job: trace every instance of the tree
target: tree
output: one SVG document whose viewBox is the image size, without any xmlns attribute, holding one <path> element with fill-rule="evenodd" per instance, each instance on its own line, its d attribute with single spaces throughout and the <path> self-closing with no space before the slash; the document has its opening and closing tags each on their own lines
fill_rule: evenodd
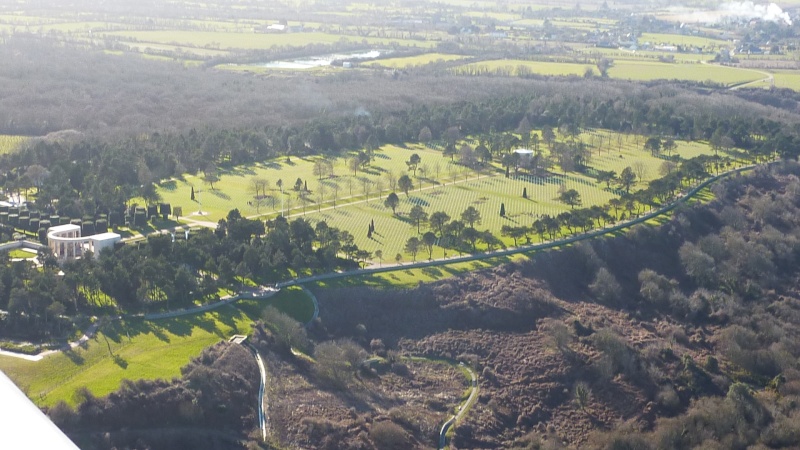
<svg viewBox="0 0 800 450">
<path fill-rule="evenodd" d="M 327 161 L 323 159 L 316 159 L 313 166 L 313 171 L 314 175 L 318 177 L 318 180 L 321 180 L 328 172 L 327 167 L 328 169 Z"/>
<path fill-rule="evenodd" d="M 299 176 L 296 180 L 294 185 L 293 188 L 296 191 L 300 191 L 303 187 L 303 181 Z"/>
<path fill-rule="evenodd" d="M 429 223 L 430 227 L 438 232 L 442 237 L 444 228 L 450 220 L 451 218 L 448 214 L 442 211 L 438 211 L 431 214 L 429 218 Z"/>
<path fill-rule="evenodd" d="M 429 127 L 425 125 L 420 131 L 418 135 L 418 141 L 424 143 L 426 143 L 432 140 L 432 133 Z"/>
<path fill-rule="evenodd" d="M 276 185 L 279 189 L 281 193 L 283 193 L 282 189 L 283 185 L 283 183 L 282 179 L 278 179 L 276 182 Z"/>
<path fill-rule="evenodd" d="M 443 151 L 443 156 L 449 156 L 451 159 L 451 163 L 458 152 L 456 147 L 454 143 L 448 143 L 445 147 Z"/>
<path fill-rule="evenodd" d="M 414 205 L 409 212 L 409 217 L 412 221 L 416 223 L 417 227 L 418 233 L 420 233 L 420 224 L 428 219 L 428 215 L 420 205 Z"/>
<path fill-rule="evenodd" d="M 612 273 L 609 272 L 605 267 L 601 267 L 598 271 L 593 282 L 589 287 L 592 292 L 601 302 L 606 304 L 613 303 L 620 299 L 622 292 L 622 288 Z"/>
<path fill-rule="evenodd" d="M 470 206 L 464 210 L 461 215 L 461 220 L 469 225 L 469 227 L 474 229 L 474 224 L 481 224 L 481 216 L 479 211 L 472 206 Z"/>
<path fill-rule="evenodd" d="M 506 211 L 505 212 L 505 207 L 504 203 L 501 203 L 500 211 L 499 213 L 500 217 L 505 217 Z"/>
<path fill-rule="evenodd" d="M 401 253 L 397 253 L 394 258 L 396 263 L 399 264 L 400 264 L 403 258 Z"/>
<path fill-rule="evenodd" d="M 398 180 L 398 186 L 408 197 L 409 191 L 413 189 L 414 185 L 410 177 L 404 174 Z"/>
<path fill-rule="evenodd" d="M 213 184 L 219 180 L 218 171 L 217 166 L 213 163 L 209 163 L 204 170 L 204 181 L 209 184 L 212 190 L 214 190 Z"/>
<path fill-rule="evenodd" d="M 626 193 L 629 193 L 630 188 L 635 182 L 637 177 L 632 168 L 628 165 L 620 174 L 618 180 L 620 186 L 625 189 Z"/>
<path fill-rule="evenodd" d="M 396 193 L 393 192 L 389 194 L 385 200 L 384 204 L 387 208 L 391 208 L 394 215 L 396 212 L 396 208 L 399 204 L 399 199 Z"/>
<path fill-rule="evenodd" d="M 574 391 L 574 395 L 575 401 L 581 411 L 585 411 L 586 405 L 587 407 L 591 397 L 591 391 L 587 384 L 583 382 L 580 382 L 575 385 Z"/>
<path fill-rule="evenodd" d="M 673 151 L 677 150 L 677 145 L 673 138 L 667 138 L 662 144 L 662 149 L 667 153 L 667 157 Z"/>
<path fill-rule="evenodd" d="M 574 209 L 575 206 L 581 205 L 581 198 L 580 194 L 577 190 L 573 189 L 569 189 L 561 193 L 559 197 L 559 200 L 564 203 L 571 206 Z"/>
<path fill-rule="evenodd" d="M 523 189 L 522 198 L 527 199 L 528 197 L 527 191 L 527 187 L 524 187 Z"/>
<path fill-rule="evenodd" d="M 191 192 L 190 199 L 191 201 L 195 201 L 195 191 L 193 186 L 191 186 Z"/>
<path fill-rule="evenodd" d="M 422 241 L 425 247 L 429 254 L 429 260 L 432 259 L 432 255 L 434 244 L 436 243 L 437 239 L 436 235 L 433 232 L 429 231 L 422 236 Z"/>
<path fill-rule="evenodd" d="M 383 253 L 381 249 L 379 249 L 374 252 L 374 256 L 379 259 L 379 266 L 382 266 Z"/>
<path fill-rule="evenodd" d="M 410 156 L 410 160 L 406 163 L 409 169 L 409 170 L 413 170 L 413 173 L 416 178 L 416 171 L 421 161 L 421 157 L 416 153 L 415 153 Z"/>
<path fill-rule="evenodd" d="M 605 183 L 607 188 L 610 188 L 610 183 L 616 179 L 616 172 L 612 170 L 598 170 L 596 178 L 599 183 Z"/>
<path fill-rule="evenodd" d="M 412 260 L 415 261 L 415 257 L 419 250 L 421 245 L 421 241 L 416 237 L 412 237 L 407 240 L 404 249 L 406 253 L 410 253 L 412 256 Z"/>
</svg>

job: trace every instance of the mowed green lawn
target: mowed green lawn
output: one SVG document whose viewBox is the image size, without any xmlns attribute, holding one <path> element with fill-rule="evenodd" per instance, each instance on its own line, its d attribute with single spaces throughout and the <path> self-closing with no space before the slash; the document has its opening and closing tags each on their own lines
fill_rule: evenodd
<svg viewBox="0 0 800 450">
<path fill-rule="evenodd" d="M 112 322 L 102 326 L 97 334 L 85 347 L 48 356 L 37 363 L 0 355 L 0 368 L 39 405 L 52 405 L 61 400 L 74 403 L 74 393 L 84 386 L 100 397 L 116 390 L 123 379 L 169 379 L 180 376 L 180 368 L 201 352 L 206 347 L 237 334 L 249 334 L 251 323 L 258 320 L 265 306 L 272 305 L 304 322 L 310 319 L 313 312 L 313 302 L 298 288 L 290 288 L 265 301 L 250 300 L 222 307 L 210 312 L 174 318 L 149 321 L 134 319 Z"/>
<path fill-rule="evenodd" d="M 574 189 L 580 193 L 583 207 L 606 204 L 620 192 L 597 183 L 594 178 L 578 173 L 563 174 L 557 166 L 552 168 L 553 177 L 538 178 L 522 174 L 507 179 L 498 165 L 478 173 L 453 163 L 438 151 L 416 145 L 405 148 L 386 146 L 378 151 L 371 165 L 354 176 L 348 168 L 346 157 L 334 161 L 334 177 L 318 181 L 313 174 L 314 159 L 293 158 L 289 164 L 282 159 L 248 167 L 231 169 L 216 183 L 213 191 L 197 175 L 162 183 L 160 190 L 163 199 L 173 205 L 183 205 L 184 215 L 197 220 L 216 222 L 235 207 L 245 216 L 263 215 L 272 216 L 291 208 L 290 218 L 304 217 L 314 224 L 324 219 L 329 225 L 351 232 L 359 248 L 372 252 L 382 250 L 384 261 L 393 261 L 398 252 L 406 262 L 414 257 L 404 252 L 405 241 L 417 234 L 417 227 L 407 216 L 413 206 L 419 205 L 429 214 L 441 210 L 456 220 L 469 205 L 481 212 L 482 220 L 475 228 L 490 231 L 499 238 L 502 226 L 529 226 L 542 215 L 556 215 L 571 208 L 558 200 L 559 188 Z M 660 176 L 664 161 L 644 150 L 645 136 L 621 135 L 605 130 L 584 131 L 580 138 L 591 150 L 590 167 L 599 170 L 613 170 L 618 174 L 626 167 L 631 166 L 640 177 L 633 190 L 646 187 L 648 182 Z M 390 171 L 396 175 L 410 174 L 415 188 L 407 195 L 397 189 L 400 202 L 395 214 L 383 203 L 390 190 L 385 175 Z M 270 181 L 270 196 L 256 212 L 250 180 L 259 177 Z M 686 158 L 713 153 L 706 143 L 678 141 L 677 155 Z M 414 153 L 420 154 L 424 170 L 415 177 L 408 171 L 405 161 Z M 304 212 L 299 194 L 291 188 L 298 177 L 307 182 L 309 190 Z M 206 216 L 190 216 L 200 205 L 189 200 L 192 184 Z M 364 195 L 363 181 L 371 183 L 369 199 Z M 367 229 L 374 220 L 376 233 L 367 238 Z M 336 209 L 333 205 L 334 185 L 339 185 Z M 279 178 L 283 180 L 283 194 L 278 190 L 276 183 Z M 501 238 L 505 245 L 514 245 L 513 238 Z M 498 215 L 502 203 L 505 207 L 506 217 Z M 443 256 L 443 249 L 437 248 L 434 258 Z M 428 254 L 418 254 L 417 259 L 427 259 Z M 423 233 L 429 229 L 423 224 L 419 231 Z M 382 193 L 377 190 L 377 183 L 382 184 Z M 528 199 L 521 197 L 526 188 Z M 478 249 L 485 249 L 485 244 L 479 244 Z M 438 176 L 433 168 L 439 166 Z M 381 263 L 376 257 L 371 262 Z"/>
<path fill-rule="evenodd" d="M 186 175 L 183 180 L 171 180 L 160 184 L 159 192 L 163 200 L 173 206 L 182 206 L 185 217 L 201 208 L 207 215 L 192 218 L 215 222 L 226 216 L 231 209 L 238 208 L 243 215 L 250 216 L 260 214 L 277 215 L 283 209 L 292 208 L 292 214 L 302 213 L 302 203 L 297 191 L 293 191 L 293 186 L 298 178 L 308 185 L 309 192 L 306 207 L 307 212 L 318 208 L 317 201 L 332 205 L 335 190 L 338 185 L 337 205 L 364 199 L 363 185 L 365 181 L 372 183 L 371 197 L 378 196 L 377 184 L 382 184 L 384 195 L 390 191 L 386 173 L 391 172 L 398 176 L 408 173 L 406 162 L 414 152 L 421 157 L 420 167 L 429 169 L 431 177 L 436 177 L 435 171 L 438 164 L 440 179 L 448 176 L 449 159 L 438 152 L 419 145 L 410 145 L 406 148 L 387 145 L 376 151 L 376 157 L 370 165 L 354 175 L 348 166 L 348 157 L 333 158 L 333 177 L 325 177 L 320 181 L 314 174 L 314 162 L 318 157 L 300 158 L 294 157 L 287 163 L 285 157 L 246 167 L 237 167 L 224 171 L 212 190 L 210 185 L 204 182 L 202 176 Z M 254 195 L 251 186 L 254 178 L 263 178 L 269 182 L 269 196 L 262 207 L 253 203 Z M 279 179 L 283 181 L 283 194 L 276 184 Z M 191 201 L 192 185 L 195 190 L 195 202 Z M 324 197 L 320 198 L 320 185 L 324 185 Z"/>
</svg>

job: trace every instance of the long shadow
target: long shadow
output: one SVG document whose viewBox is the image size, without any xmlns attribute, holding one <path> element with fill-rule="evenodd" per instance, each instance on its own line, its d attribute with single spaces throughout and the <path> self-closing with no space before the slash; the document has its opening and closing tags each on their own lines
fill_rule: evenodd
<svg viewBox="0 0 800 450">
<path fill-rule="evenodd" d="M 215 190 L 211 190 L 211 194 L 219 198 L 226 200 L 230 200 L 231 198 L 229 195 L 217 189 L 213 189 Z"/>
<path fill-rule="evenodd" d="M 63 350 L 63 354 L 69 358 L 74 364 L 78 365 L 82 365 L 85 361 L 85 360 L 82 356 L 75 352 L 72 348 L 70 348 Z"/>
</svg>

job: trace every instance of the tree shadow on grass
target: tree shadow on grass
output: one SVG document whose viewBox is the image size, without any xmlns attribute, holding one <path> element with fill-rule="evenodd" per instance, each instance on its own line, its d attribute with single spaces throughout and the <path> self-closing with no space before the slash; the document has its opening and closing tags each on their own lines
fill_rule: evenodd
<svg viewBox="0 0 800 450">
<path fill-rule="evenodd" d="M 426 267 L 421 269 L 422 273 L 432 278 L 436 278 L 436 279 L 440 278 L 443 274 L 443 273 L 439 268 L 435 267 Z"/>
<path fill-rule="evenodd" d="M 220 190 L 216 189 L 211 191 L 212 195 L 225 200 L 229 200 L 231 199 L 230 195 L 226 194 Z"/>
<path fill-rule="evenodd" d="M 83 365 L 85 361 L 85 359 L 71 348 L 68 348 L 63 350 L 63 354 L 73 363 L 77 365 Z"/>
<path fill-rule="evenodd" d="M 128 366 L 128 362 L 118 354 L 114 354 L 113 357 L 113 362 L 118 366 L 123 369 L 126 369 Z"/>
</svg>

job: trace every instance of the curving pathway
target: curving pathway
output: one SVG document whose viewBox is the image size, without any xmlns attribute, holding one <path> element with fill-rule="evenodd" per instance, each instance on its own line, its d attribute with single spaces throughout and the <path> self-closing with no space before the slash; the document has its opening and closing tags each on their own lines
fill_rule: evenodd
<svg viewBox="0 0 800 450">
<path fill-rule="evenodd" d="M 476 374 L 471 368 L 460 363 L 469 373 L 471 378 L 471 392 L 467 399 L 459 408 L 455 415 L 444 423 L 440 431 L 438 449 L 442 450 L 447 447 L 446 436 L 447 433 L 452 426 L 462 419 L 476 399 L 479 391 Z"/>
</svg>

